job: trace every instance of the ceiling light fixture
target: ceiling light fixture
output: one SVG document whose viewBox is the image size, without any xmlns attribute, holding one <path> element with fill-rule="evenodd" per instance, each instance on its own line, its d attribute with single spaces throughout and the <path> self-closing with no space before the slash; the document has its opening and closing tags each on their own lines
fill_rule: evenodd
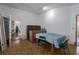
<svg viewBox="0 0 79 59">
<path fill-rule="evenodd" d="M 50 7 L 47 6 L 43 7 L 43 10 L 48 10 L 49 8 Z"/>
</svg>

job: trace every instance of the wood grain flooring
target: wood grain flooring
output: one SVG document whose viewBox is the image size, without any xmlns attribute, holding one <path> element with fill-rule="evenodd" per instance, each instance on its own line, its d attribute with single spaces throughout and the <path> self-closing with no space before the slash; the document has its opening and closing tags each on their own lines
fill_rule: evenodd
<svg viewBox="0 0 79 59">
<path fill-rule="evenodd" d="M 1 52 L 0 51 L 0 55 L 64 55 L 64 54 L 63 50 L 59 50 L 53 51 L 54 49 L 53 48 L 49 49 L 45 46 L 43 45 L 38 46 L 36 43 L 31 43 L 30 41 L 26 40 L 16 40 L 14 41 L 13 41 L 11 46 L 6 49 L 5 51 Z M 74 55 L 79 53 L 75 51 L 77 50 L 74 45 L 69 44 L 70 55 Z M 67 54 L 68 56 L 68 53 Z"/>
</svg>

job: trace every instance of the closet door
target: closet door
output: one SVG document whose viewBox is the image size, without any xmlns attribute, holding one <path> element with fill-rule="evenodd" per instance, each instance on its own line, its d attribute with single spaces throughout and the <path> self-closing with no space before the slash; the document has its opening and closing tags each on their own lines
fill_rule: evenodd
<svg viewBox="0 0 79 59">
<path fill-rule="evenodd" d="M 4 20 L 2 16 L 0 16 L 0 34 L 1 46 L 1 50 L 3 51 L 7 48 L 6 46 L 6 42 L 5 29 L 4 24 Z"/>
</svg>

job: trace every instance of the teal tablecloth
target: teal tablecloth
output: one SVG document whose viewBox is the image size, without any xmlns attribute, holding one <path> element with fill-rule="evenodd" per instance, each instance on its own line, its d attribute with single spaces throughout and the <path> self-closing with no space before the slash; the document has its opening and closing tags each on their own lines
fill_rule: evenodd
<svg viewBox="0 0 79 59">
<path fill-rule="evenodd" d="M 58 34 L 50 33 L 37 33 L 36 36 L 37 39 L 45 40 L 50 43 L 53 44 L 55 44 L 53 45 L 57 48 L 59 48 L 59 43 L 62 43 L 66 38 L 66 36 Z M 45 37 L 45 39 L 40 38 L 40 36 Z"/>
</svg>

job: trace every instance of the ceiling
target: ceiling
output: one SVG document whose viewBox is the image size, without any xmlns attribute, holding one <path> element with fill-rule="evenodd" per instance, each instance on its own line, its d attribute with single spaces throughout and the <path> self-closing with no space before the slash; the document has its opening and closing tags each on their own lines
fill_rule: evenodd
<svg viewBox="0 0 79 59">
<path fill-rule="evenodd" d="M 63 7 L 67 6 L 71 6 L 75 4 L 76 3 L 0 3 L 2 5 L 4 5 L 10 7 L 19 9 L 31 12 L 38 14 L 40 14 L 46 11 L 42 10 L 43 7 L 46 6 L 50 6 L 51 8 L 51 9 Z"/>
</svg>

